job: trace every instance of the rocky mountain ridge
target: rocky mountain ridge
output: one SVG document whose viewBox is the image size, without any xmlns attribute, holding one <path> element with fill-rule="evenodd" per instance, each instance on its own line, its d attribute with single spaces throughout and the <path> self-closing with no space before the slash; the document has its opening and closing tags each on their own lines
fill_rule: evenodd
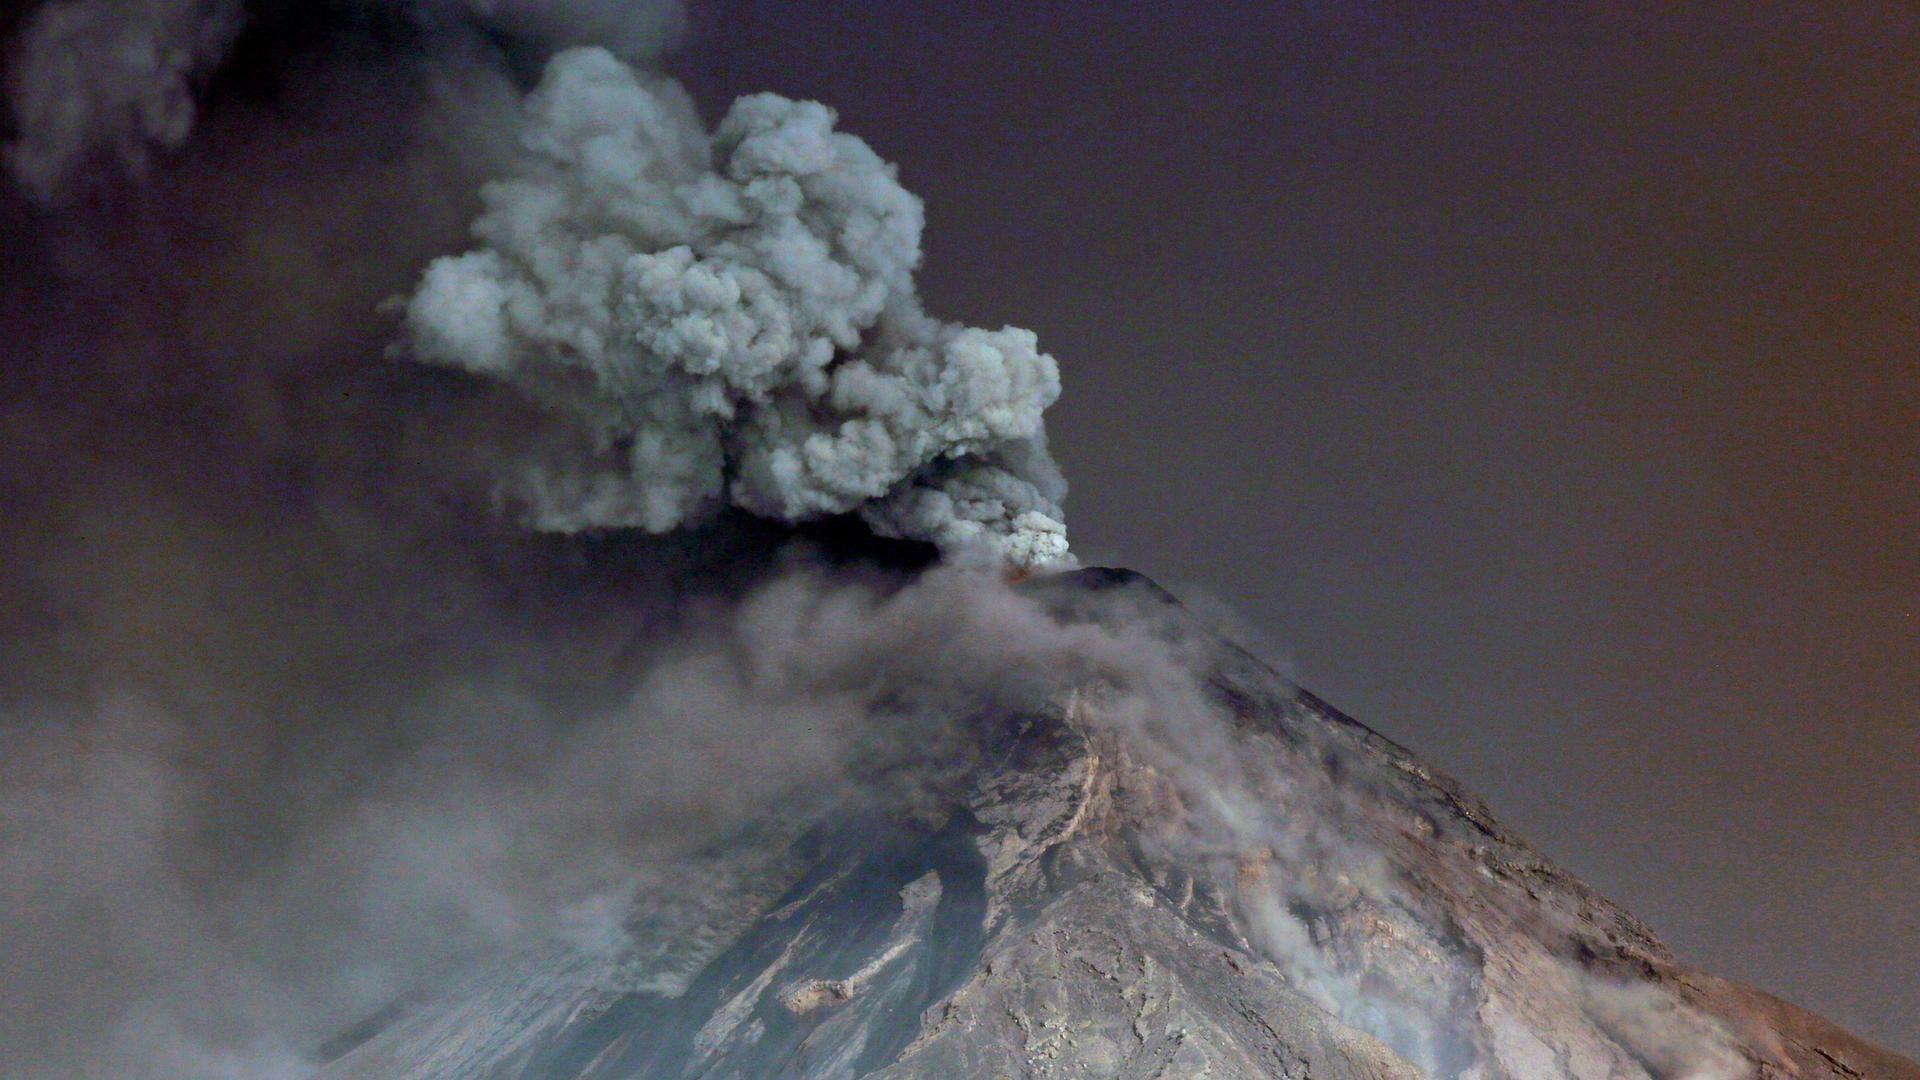
<svg viewBox="0 0 1920 1080">
<path fill-rule="evenodd" d="M 1504 830 L 1481 802 L 1405 750 L 1286 681 L 1203 627 L 1146 579 L 1099 569 L 1034 581 L 1026 592 L 1061 623 L 1146 626 L 1194 694 L 1148 701 L 1100 679 L 965 720 L 967 753 L 874 767 L 869 784 L 766 819 L 694 857 L 634 901 L 625 948 L 612 956 L 561 942 L 519 954 L 342 1038 L 321 1080 L 666 1080 L 670 1078 L 1146 1078 L 1730 1080 L 1737 1077 L 1920 1080 L 1920 1067 L 1762 992 L 1680 966 L 1643 925 Z M 1196 726 L 1179 713 L 1209 712 L 1218 723 Z"/>
</svg>

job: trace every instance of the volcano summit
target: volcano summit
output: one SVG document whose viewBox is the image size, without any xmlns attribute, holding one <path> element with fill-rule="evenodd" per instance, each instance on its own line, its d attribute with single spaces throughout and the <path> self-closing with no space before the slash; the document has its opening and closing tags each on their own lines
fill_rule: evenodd
<svg viewBox="0 0 1920 1080">
<path fill-rule="evenodd" d="M 1503 829 L 1474 797 L 1394 744 L 1284 681 L 1197 622 L 1148 580 L 1124 571 L 1088 570 L 1032 581 L 1007 603 L 1032 606 L 1026 643 L 1089 673 L 1085 681 L 1018 677 L 1032 695 L 951 717 L 944 738 L 863 760 L 856 784 L 826 799 L 811 794 L 688 857 L 638 897 L 621 924 L 631 945 L 606 955 L 554 943 L 476 971 L 356 1032 L 320 1074 L 326 1080 L 668 1080 L 672 1078 L 1181 1078 L 1329 1080 L 1675 1080 L 1920 1078 L 1920 1067 L 1765 993 L 1676 964 L 1645 927 Z"/>
</svg>

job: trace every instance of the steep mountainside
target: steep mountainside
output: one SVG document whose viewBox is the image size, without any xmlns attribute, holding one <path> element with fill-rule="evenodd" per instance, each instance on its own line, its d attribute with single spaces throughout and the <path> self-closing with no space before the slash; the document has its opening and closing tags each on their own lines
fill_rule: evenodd
<svg viewBox="0 0 1920 1080">
<path fill-rule="evenodd" d="M 883 1078 L 1417 1078 L 1871 1078 L 1920 1080 L 1920 1067 L 1756 990 L 1678 966 L 1644 926 L 1506 832 L 1476 799 L 1392 743 L 1294 687 L 1204 629 L 1148 581 L 1121 571 L 1086 571 L 1033 583 L 1027 592 L 1063 624 L 1148 626 L 1151 649 L 1194 693 L 1147 695 L 1099 680 L 964 719 L 970 753 L 875 767 L 860 790 L 825 793 L 701 853 L 634 902 L 630 946 L 610 957 L 559 943 L 490 967 L 339 1040 L 324 1080 L 661 1080 L 696 1077 Z M 1217 717 L 1211 727 L 1186 722 L 1182 710 Z"/>
</svg>

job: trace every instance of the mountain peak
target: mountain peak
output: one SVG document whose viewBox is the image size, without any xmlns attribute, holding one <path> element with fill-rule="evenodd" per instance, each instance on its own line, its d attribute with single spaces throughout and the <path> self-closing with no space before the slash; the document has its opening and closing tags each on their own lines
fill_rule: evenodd
<svg viewBox="0 0 1920 1080">
<path fill-rule="evenodd" d="M 1222 640 L 1143 574 L 1095 567 L 1036 579 L 1017 588 L 1062 628 L 1095 627 L 1124 641 L 1134 661 L 1030 699 L 998 703 L 963 719 L 968 752 L 877 764 L 856 789 L 769 817 L 686 859 L 673 877 L 634 898 L 626 948 L 612 957 L 557 943 L 484 969 L 362 1039 L 322 1072 L 326 1080 L 479 1077 L 524 1080 L 709 1077 L 1210 1077 L 1734 1080 L 1745 1076 L 1920 1080 L 1920 1068 L 1764 993 L 1682 967 L 1637 920 L 1532 850 L 1459 785 Z"/>
</svg>

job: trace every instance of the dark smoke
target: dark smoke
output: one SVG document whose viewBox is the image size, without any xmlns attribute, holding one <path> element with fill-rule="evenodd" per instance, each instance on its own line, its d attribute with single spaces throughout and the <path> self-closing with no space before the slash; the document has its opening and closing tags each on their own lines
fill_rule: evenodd
<svg viewBox="0 0 1920 1080">
<path fill-rule="evenodd" d="M 555 936 L 612 948 L 628 891 L 655 866 L 758 811 L 835 786 L 853 762 L 885 761 L 892 737 L 869 721 L 876 695 L 890 695 L 891 724 L 952 715 L 1011 686 L 978 682 L 1005 633 L 954 625 L 1005 603 L 994 578 L 940 577 L 898 593 L 952 535 L 896 525 L 920 540 L 884 541 L 848 512 L 861 500 L 807 505 L 799 527 L 705 505 L 676 532 L 527 533 L 495 504 L 502 477 L 554 434 L 552 404 L 390 353 L 401 326 L 380 308 L 413 288 L 430 258 L 465 247 L 486 179 L 522 168 L 539 131 L 520 101 L 552 53 L 591 42 L 611 77 L 661 82 L 622 66 L 657 57 L 683 21 L 672 4 L 71 2 L 46 3 L 20 21 L 9 68 L 14 189 L 0 194 L 13 270 L 0 297 L 9 353 L 0 413 L 0 578 L 9 599 L 0 626 L 0 960 L 10 987 L 0 1014 L 0 1075 L 31 1080 L 304 1076 L 332 1036 L 467 960 Z M 890 521 L 979 475 L 985 461 L 932 463 L 967 449 L 949 435 L 941 448 L 912 452 L 870 496 L 916 474 Z M 892 188 L 908 217 L 886 284 L 883 336 L 952 332 L 908 310 L 918 204 Z M 879 184 L 892 181 L 857 141 L 835 135 Z M 891 364 L 928 364 L 911 351 L 872 355 L 877 378 Z M 673 121 L 689 149 L 705 141 L 689 109 Z M 1037 410 L 995 428 L 1037 439 Z M 429 358 L 476 366 L 443 348 Z"/>
<path fill-rule="evenodd" d="M 509 45 L 521 61 L 578 44 L 595 44 L 633 62 L 651 62 L 678 37 L 685 19 L 674 0 L 254 0 L 50 0 L 31 10 L 14 41 L 6 88 L 17 138 L 6 148 L 6 161 L 26 195 L 44 204 L 60 205 L 120 180 L 145 176 L 155 157 L 183 147 L 198 122 L 200 92 L 247 34 L 253 52 L 269 52 L 306 34 L 330 36 L 336 27 L 350 27 L 362 36 L 430 41 L 436 49 L 481 39 Z"/>
</svg>

